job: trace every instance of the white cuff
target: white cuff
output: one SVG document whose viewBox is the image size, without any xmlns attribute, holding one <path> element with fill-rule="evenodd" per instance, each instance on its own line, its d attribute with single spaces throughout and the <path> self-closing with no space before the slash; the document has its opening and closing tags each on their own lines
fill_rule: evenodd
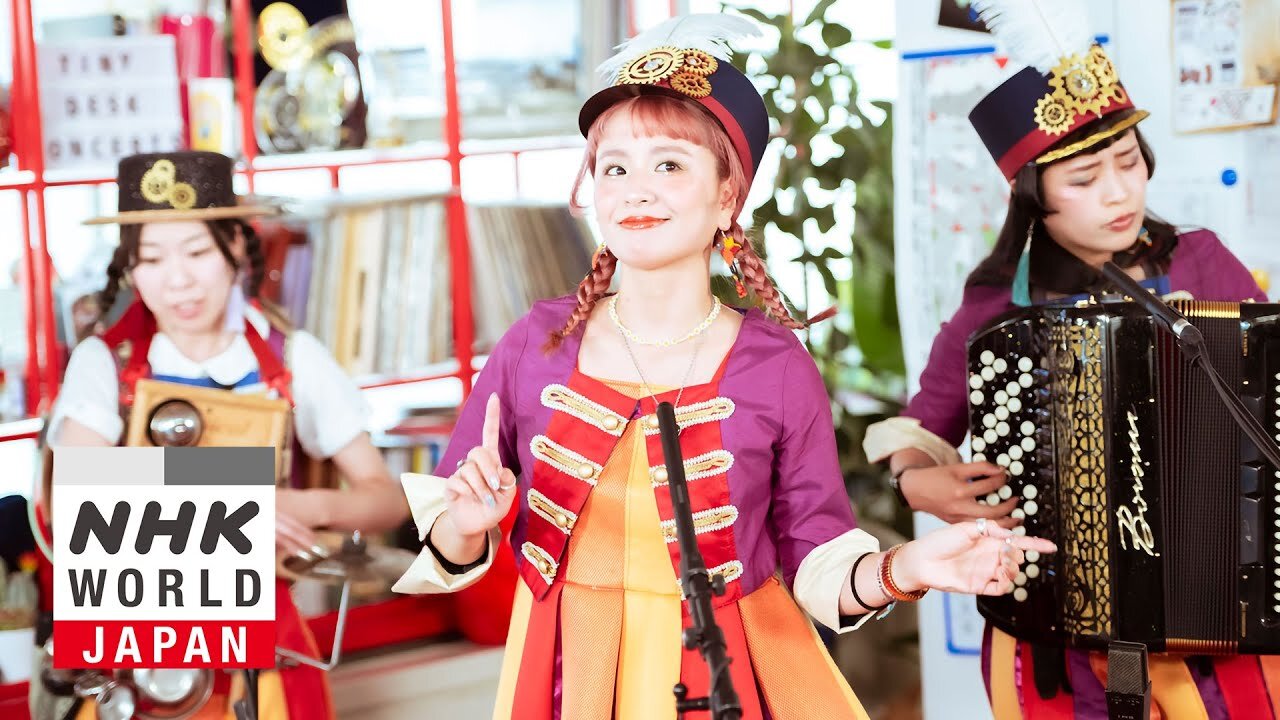
<svg viewBox="0 0 1280 720">
<path fill-rule="evenodd" d="M 396 592 L 410 594 L 429 594 L 454 592 L 470 585 L 484 575 L 491 565 L 501 539 L 500 528 L 492 528 L 488 534 L 488 548 L 483 564 L 460 575 L 454 575 L 446 571 L 428 547 L 423 548 L 408 570 L 391 588 Z M 419 530 L 419 540 L 424 541 L 436 521 L 446 510 L 444 495 L 445 478 L 417 473 L 402 473 L 401 480 L 414 520 Z"/>
<path fill-rule="evenodd" d="M 866 613 L 854 625 L 841 626 L 840 597 L 849 580 L 853 564 L 862 555 L 879 551 L 880 547 L 878 540 L 861 529 L 853 529 L 815 548 L 802 560 L 793 584 L 793 590 L 797 603 L 814 619 L 838 633 L 848 632 L 859 628 L 877 613 Z"/>
<path fill-rule="evenodd" d="M 864 437 L 863 448 L 868 460 L 873 463 L 881 462 L 900 450 L 914 448 L 924 452 L 939 465 L 959 464 L 962 460 L 956 448 L 939 436 L 922 427 L 921 422 L 917 418 L 903 417 L 894 417 L 875 423 L 868 427 Z"/>
</svg>

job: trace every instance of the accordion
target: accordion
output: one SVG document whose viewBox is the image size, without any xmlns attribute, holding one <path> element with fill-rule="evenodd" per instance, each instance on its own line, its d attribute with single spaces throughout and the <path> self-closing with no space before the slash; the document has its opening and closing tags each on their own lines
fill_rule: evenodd
<svg viewBox="0 0 1280 720">
<path fill-rule="evenodd" d="M 1007 469 L 1009 484 L 981 501 L 993 504 L 1018 497 L 1013 515 L 1024 522 L 1017 532 L 1047 538 L 1059 546 L 1051 557 L 1029 552 L 1009 594 L 978 599 L 979 612 L 996 627 L 1024 641 L 1104 650 L 1110 641 L 1142 642 L 1155 652 L 1280 654 L 1280 468 L 1270 466 L 1235 423 L 1205 374 L 1185 360 L 1171 334 L 1135 302 L 1104 302 L 1023 309 L 1002 315 L 970 336 L 967 357 L 972 459 L 993 462 Z M 1280 443 L 1280 304 L 1172 302 L 1203 333 L 1213 366 Z"/>
</svg>

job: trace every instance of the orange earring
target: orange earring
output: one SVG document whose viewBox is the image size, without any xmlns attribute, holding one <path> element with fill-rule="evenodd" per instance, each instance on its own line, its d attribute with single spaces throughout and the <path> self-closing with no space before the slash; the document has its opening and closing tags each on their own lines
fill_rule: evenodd
<svg viewBox="0 0 1280 720">
<path fill-rule="evenodd" d="M 729 268 L 735 284 L 735 288 L 739 298 L 746 298 L 747 292 L 743 280 L 743 275 L 736 258 L 741 251 L 743 246 L 730 235 L 724 231 L 720 230 L 720 248 L 721 257 Z"/>
</svg>

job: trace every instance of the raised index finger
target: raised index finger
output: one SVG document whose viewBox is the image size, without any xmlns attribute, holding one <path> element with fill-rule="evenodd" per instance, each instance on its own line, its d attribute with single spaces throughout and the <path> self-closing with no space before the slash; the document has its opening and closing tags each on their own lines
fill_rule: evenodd
<svg viewBox="0 0 1280 720">
<path fill-rule="evenodd" d="M 485 417 L 482 430 L 482 447 L 497 453 L 499 448 L 499 444 L 501 421 L 501 403 L 497 393 L 492 393 L 489 397 L 487 404 Z"/>
</svg>

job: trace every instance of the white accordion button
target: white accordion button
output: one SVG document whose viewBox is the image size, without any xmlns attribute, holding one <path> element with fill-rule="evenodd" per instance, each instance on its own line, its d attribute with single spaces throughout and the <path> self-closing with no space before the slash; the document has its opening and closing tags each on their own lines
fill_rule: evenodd
<svg viewBox="0 0 1280 720">
<path fill-rule="evenodd" d="M 983 394 L 980 390 L 975 390 L 971 392 L 969 397 L 970 403 L 975 406 L 981 405 L 985 399 Z"/>
<path fill-rule="evenodd" d="M 995 402 L 999 405 L 1003 405 L 1007 403 L 1009 399 L 1009 395 L 1003 390 L 999 390 L 994 394 L 994 398 Z"/>
<path fill-rule="evenodd" d="M 1033 382 L 1032 376 L 1028 373 L 1024 373 L 1019 376 L 1018 381 L 1022 387 L 1026 388 L 1030 388 L 1032 386 Z"/>
<path fill-rule="evenodd" d="M 1019 536 L 1025 536 L 1027 531 L 1025 526 L 1019 525 L 1012 529 L 1012 534 Z"/>
<path fill-rule="evenodd" d="M 1003 358 L 998 358 L 994 361 L 993 366 L 995 372 L 1000 373 L 1004 373 L 1007 371 L 1008 367 L 1006 360 Z"/>
<path fill-rule="evenodd" d="M 1037 488 L 1033 485 L 1028 485 L 1023 488 L 1023 495 L 1026 499 L 1031 500 L 1035 499 L 1038 494 Z"/>
<path fill-rule="evenodd" d="M 1006 386 L 1005 390 L 1008 396 L 1015 396 L 1021 393 L 1021 386 L 1016 382 L 1011 382 Z"/>
<path fill-rule="evenodd" d="M 982 379 L 986 381 L 990 381 L 994 379 L 995 375 L 994 370 L 989 367 L 984 367 L 980 372 Z"/>
<path fill-rule="evenodd" d="M 1007 404 L 1009 411 L 1014 413 L 1019 412 L 1022 408 L 1022 401 L 1018 398 L 1014 397 L 1009 400 Z"/>
<path fill-rule="evenodd" d="M 1016 460 L 1011 462 L 1008 468 L 1011 474 L 1015 476 L 1021 476 L 1024 471 L 1024 467 L 1020 461 L 1016 461 Z"/>
<path fill-rule="evenodd" d="M 1027 577 L 1033 579 L 1037 578 L 1040 573 L 1039 565 L 1033 564 L 1029 564 L 1025 570 Z"/>
<path fill-rule="evenodd" d="M 1030 372 L 1033 368 L 1033 361 L 1028 357 L 1021 357 L 1018 361 L 1017 368 L 1024 373 Z"/>
<path fill-rule="evenodd" d="M 1032 550 L 1028 550 L 1025 554 L 1026 560 L 1030 563 L 1036 563 L 1040 558 L 1040 554 L 1036 551 Z"/>
<path fill-rule="evenodd" d="M 991 506 L 995 506 L 999 504 L 1000 500 L 999 496 L 995 493 L 991 493 L 986 496 L 985 500 L 987 504 Z"/>
<path fill-rule="evenodd" d="M 980 437 L 973 437 L 971 440 L 971 447 L 974 452 L 980 452 L 986 449 L 986 443 L 984 439 Z"/>
<path fill-rule="evenodd" d="M 1012 489 L 1008 485 L 1004 485 L 999 488 L 997 492 L 998 495 L 1001 500 L 1009 499 L 1012 495 Z"/>
<path fill-rule="evenodd" d="M 986 455 L 980 452 L 977 452 L 972 455 L 972 462 L 986 462 Z"/>
<path fill-rule="evenodd" d="M 1024 602 L 1027 598 L 1027 589 L 1019 587 L 1014 590 L 1013 597 L 1018 602 Z"/>
<path fill-rule="evenodd" d="M 989 350 L 984 350 L 980 355 L 980 360 L 983 365 L 990 365 L 994 362 L 995 358 L 994 353 Z"/>
<path fill-rule="evenodd" d="M 1024 572 L 1019 572 L 1014 579 L 1014 584 L 1020 587 L 1025 585 L 1027 581 L 1027 576 Z"/>
<path fill-rule="evenodd" d="M 1003 421 L 1007 420 L 1009 418 L 1010 412 L 1008 408 L 1002 405 L 995 409 L 994 413 L 997 419 Z"/>
<path fill-rule="evenodd" d="M 1023 422 L 1020 427 L 1021 433 L 1025 436 L 1033 436 L 1037 427 L 1029 420 Z"/>
<path fill-rule="evenodd" d="M 997 421 L 994 415 L 990 413 L 988 413 L 983 416 L 982 422 L 985 427 L 991 429 L 996 427 Z"/>
<path fill-rule="evenodd" d="M 1008 454 L 1011 460 L 1020 460 L 1023 456 L 1023 451 L 1020 445 L 1015 444 L 1010 447 L 1008 451 Z"/>
<path fill-rule="evenodd" d="M 1023 506 L 1024 510 L 1028 516 L 1034 516 L 1038 511 L 1038 504 L 1034 501 L 1029 500 Z"/>
<path fill-rule="evenodd" d="M 977 374 L 972 374 L 969 379 L 969 384 L 972 389 L 976 390 L 981 388 L 984 384 L 982 378 Z"/>
<path fill-rule="evenodd" d="M 1023 510 L 1019 508 L 1016 508 L 1012 511 L 1010 516 L 1014 519 L 1020 520 L 1025 519 L 1025 514 Z"/>
<path fill-rule="evenodd" d="M 1010 427 L 1007 422 L 999 422 L 995 428 L 996 431 L 999 436 L 1004 437 L 1008 435 L 1010 431 Z"/>
<path fill-rule="evenodd" d="M 1034 450 L 1036 445 L 1035 438 L 1027 436 L 1021 441 L 1021 445 L 1022 449 L 1026 452 L 1030 452 Z"/>
<path fill-rule="evenodd" d="M 996 460 L 996 464 L 1002 467 L 1008 467 L 1010 460 L 1007 454 L 1002 453 L 997 456 Z"/>
<path fill-rule="evenodd" d="M 998 440 L 998 436 L 994 429 L 989 429 L 985 431 L 983 436 L 987 443 L 993 443 Z"/>
</svg>

